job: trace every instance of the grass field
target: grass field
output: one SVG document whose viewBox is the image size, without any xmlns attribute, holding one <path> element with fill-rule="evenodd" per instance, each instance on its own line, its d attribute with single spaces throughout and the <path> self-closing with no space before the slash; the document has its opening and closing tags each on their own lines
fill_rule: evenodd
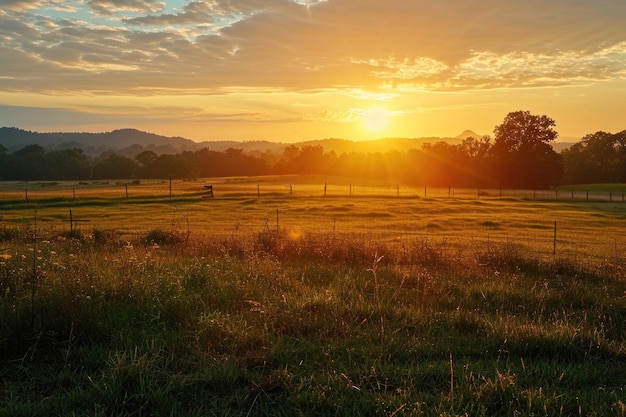
<svg viewBox="0 0 626 417">
<path fill-rule="evenodd" d="M 424 190 L 344 180 L 292 177 L 211 180 L 217 197 L 202 199 L 202 180 L 173 182 L 171 199 L 168 181 L 143 182 L 134 185 L 61 183 L 29 188 L 27 204 L 24 184 L 3 184 L 0 189 L 0 415 L 21 416 L 366 416 L 626 416 L 626 279 L 624 269 L 626 204 L 616 201 L 595 202 L 484 196 L 451 198 L 444 189 L 424 198 Z M 557 225 L 557 250 L 554 254 L 554 221 Z M 90 220 L 69 225 L 69 209 L 74 220 Z"/>
</svg>

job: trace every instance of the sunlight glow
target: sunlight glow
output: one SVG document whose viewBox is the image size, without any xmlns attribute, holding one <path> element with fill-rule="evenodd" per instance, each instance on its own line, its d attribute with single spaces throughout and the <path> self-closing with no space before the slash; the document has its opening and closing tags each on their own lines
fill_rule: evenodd
<svg viewBox="0 0 626 417">
<path fill-rule="evenodd" d="M 381 108 L 371 108 L 363 112 L 362 117 L 363 126 L 369 131 L 376 132 L 380 132 L 386 129 L 388 125 L 389 120 L 389 116 L 387 111 Z"/>
</svg>

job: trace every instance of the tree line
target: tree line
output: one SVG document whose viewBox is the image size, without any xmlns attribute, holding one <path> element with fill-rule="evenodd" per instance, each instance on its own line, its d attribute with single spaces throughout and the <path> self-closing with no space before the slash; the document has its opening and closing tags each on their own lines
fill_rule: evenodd
<svg viewBox="0 0 626 417">
<path fill-rule="evenodd" d="M 131 158 L 108 152 L 96 158 L 86 156 L 81 149 L 47 150 L 38 145 L 29 145 L 12 153 L 0 144 L 0 178 L 4 180 L 79 180 L 92 179 L 179 178 L 299 174 L 304 175 L 330 175 L 385 179 L 416 185 L 464 187 L 541 189 L 561 184 L 608 182 L 626 182 L 626 131 L 616 134 L 600 132 L 587 136 L 580 142 L 558 155 L 550 145 L 558 135 L 554 128 L 556 122 L 547 116 L 533 115 L 526 111 L 508 113 L 502 124 L 494 128 L 494 138 L 487 136 L 479 138 L 468 137 L 459 144 L 438 142 L 405 152 L 391 151 L 384 153 L 344 153 L 326 152 L 322 146 L 287 146 L 280 156 L 256 156 L 244 153 L 242 149 L 228 149 L 222 152 L 204 149 L 173 154 L 157 154 L 151 151 L 145 151 Z"/>
</svg>

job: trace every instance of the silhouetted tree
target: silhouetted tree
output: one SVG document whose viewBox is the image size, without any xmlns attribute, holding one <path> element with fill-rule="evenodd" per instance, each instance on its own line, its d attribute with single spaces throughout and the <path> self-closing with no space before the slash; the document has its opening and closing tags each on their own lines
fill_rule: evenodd
<svg viewBox="0 0 626 417">
<path fill-rule="evenodd" d="M 134 178 L 138 167 L 136 163 L 131 159 L 112 153 L 106 159 L 96 164 L 93 169 L 93 177 L 100 179 L 123 179 Z"/>
<path fill-rule="evenodd" d="M 9 165 L 7 179 L 32 180 L 46 180 L 51 179 L 45 154 L 45 150 L 41 145 L 33 144 L 25 147 L 13 153 L 9 161 Z"/>
<path fill-rule="evenodd" d="M 148 150 L 142 152 L 138 154 L 134 158 L 138 165 L 138 176 L 144 178 L 154 178 L 158 177 L 154 172 L 154 162 L 158 159 L 158 155 L 152 151 Z"/>
<path fill-rule="evenodd" d="M 84 153 L 82 149 L 64 149 L 52 151 L 46 154 L 51 179 L 60 180 L 85 179 L 90 178 L 90 162 Z"/>
<path fill-rule="evenodd" d="M 170 177 L 179 178 L 188 178 L 194 176 L 193 165 L 184 155 L 179 154 L 175 155 L 163 154 L 156 158 L 156 159 L 151 165 L 153 178 L 166 178 Z"/>
<path fill-rule="evenodd" d="M 459 164 L 463 169 L 463 180 L 461 186 L 474 187 L 490 186 L 491 168 L 489 154 L 492 145 L 490 136 L 484 136 L 478 139 L 471 137 L 464 139 L 462 143 L 458 146 L 461 152 L 462 158 Z"/>
<path fill-rule="evenodd" d="M 7 148 L 0 144 L 0 180 L 5 179 L 6 179 L 6 174 L 9 158 L 11 156 L 9 156 Z"/>
<path fill-rule="evenodd" d="M 581 141 L 562 151 L 563 162 L 565 170 L 564 175 L 564 182 L 569 184 L 626 182 L 626 131 L 615 134 L 600 131 L 586 136 Z"/>
<path fill-rule="evenodd" d="M 495 136 L 495 141 L 490 153 L 493 158 L 494 168 L 501 186 L 520 188 L 545 188 L 559 183 L 563 170 L 560 155 L 556 153 L 550 143 L 557 138 L 558 134 L 553 128 L 555 124 L 554 120 L 546 116 L 536 116 L 527 111 L 516 111 L 508 114 L 501 125 L 496 126 L 494 130 Z"/>
<path fill-rule="evenodd" d="M 336 165 L 337 157 L 334 152 L 326 153 L 321 145 L 307 145 L 300 148 L 294 145 L 289 145 L 284 149 L 283 158 L 274 168 L 274 172 L 278 174 L 302 174 L 306 175 L 315 174 L 327 174 L 331 173 Z"/>
</svg>

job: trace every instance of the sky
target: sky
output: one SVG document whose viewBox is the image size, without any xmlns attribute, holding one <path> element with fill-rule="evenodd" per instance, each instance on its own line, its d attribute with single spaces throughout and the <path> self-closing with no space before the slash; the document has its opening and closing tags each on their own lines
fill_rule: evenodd
<svg viewBox="0 0 626 417">
<path fill-rule="evenodd" d="M 224 140 L 265 140 L 287 142 L 328 138 L 366 140 L 387 137 L 454 137 L 467 129 L 490 136 L 509 112 L 521 110 L 554 118 L 561 140 L 577 140 L 596 131 L 618 132 L 626 129 L 626 0 L 321 0 L 0 0 L 0 125 L 42 132 L 103 132 L 126 127 L 169 136 L 180 136 L 199 141 Z"/>
</svg>

